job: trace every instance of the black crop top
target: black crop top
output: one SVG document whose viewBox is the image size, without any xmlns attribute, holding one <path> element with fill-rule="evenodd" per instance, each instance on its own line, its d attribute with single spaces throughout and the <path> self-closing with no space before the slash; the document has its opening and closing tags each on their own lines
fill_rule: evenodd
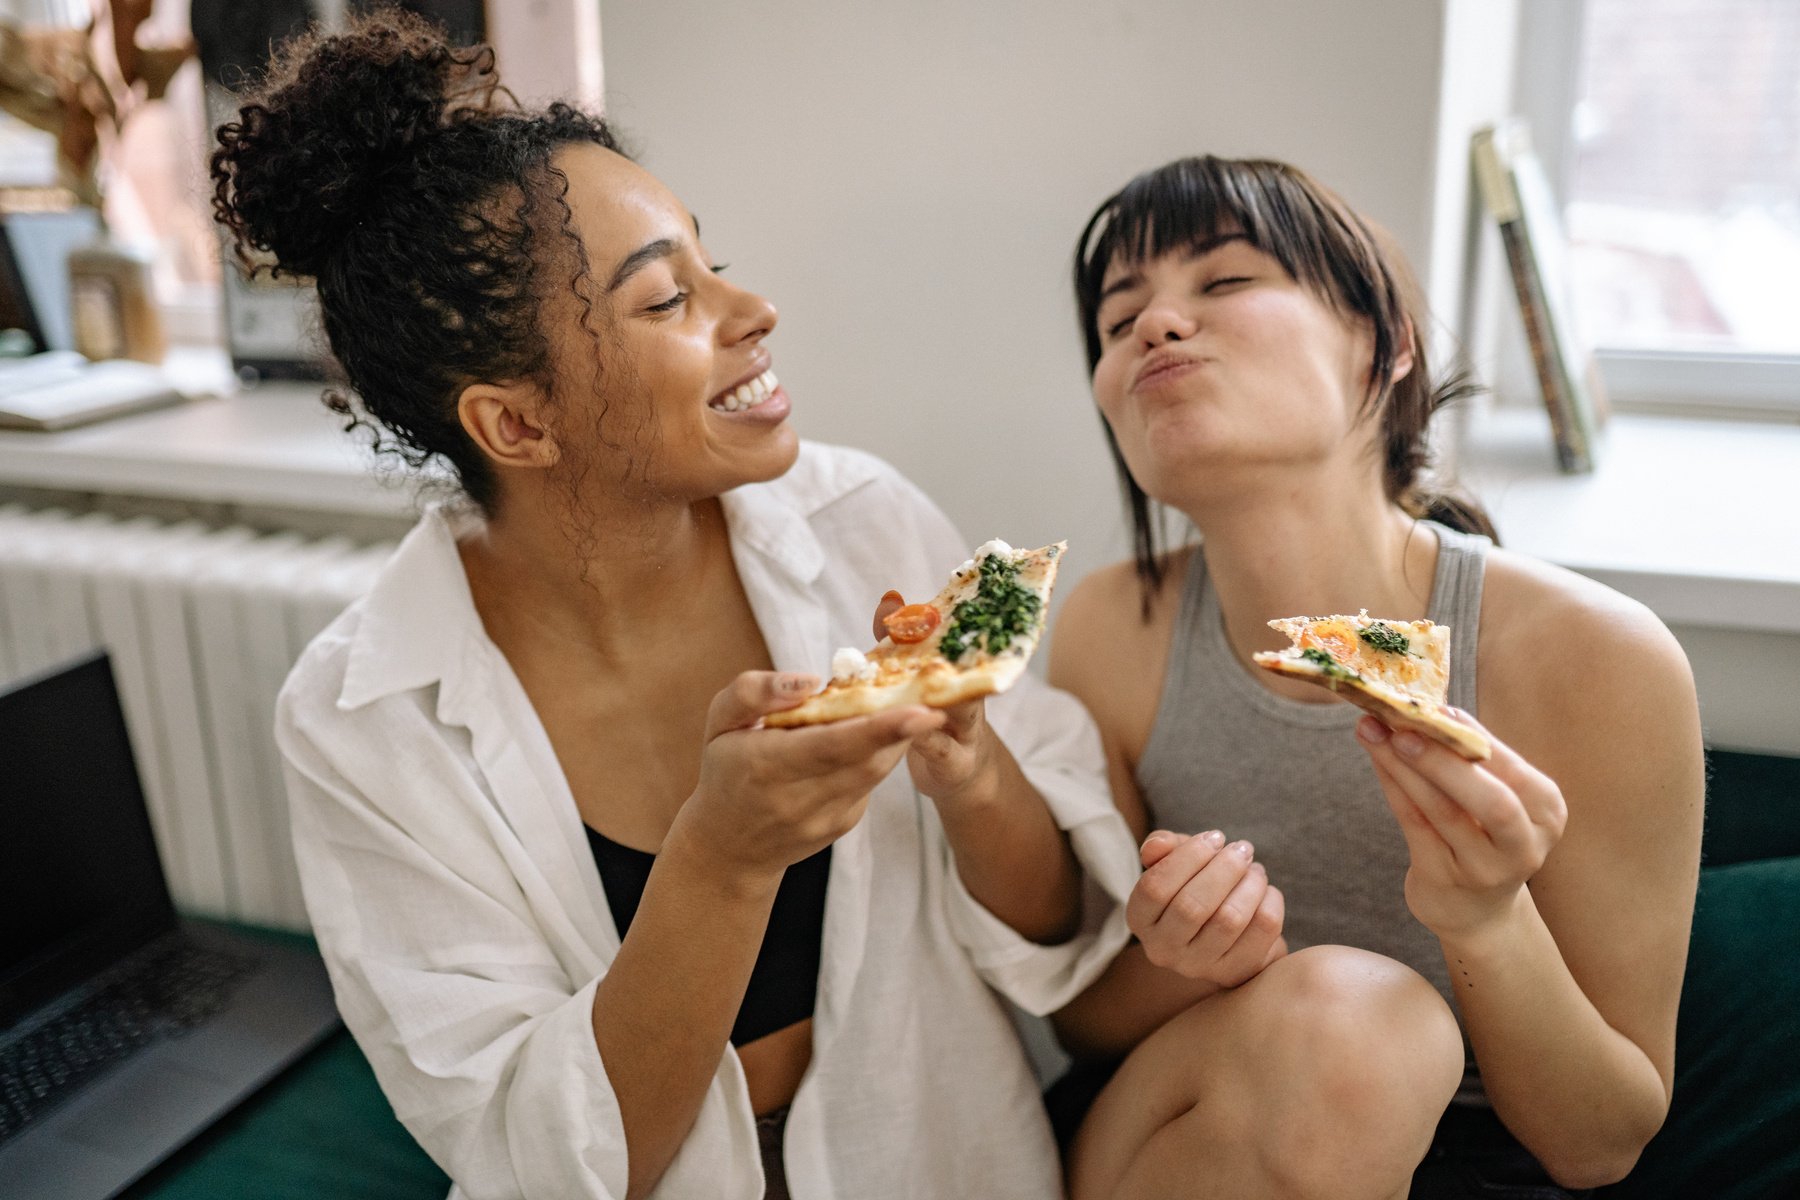
<svg viewBox="0 0 1800 1200">
<path fill-rule="evenodd" d="M 730 1036 L 733 1046 L 741 1046 L 813 1016 L 817 990 L 830 846 L 790 867 L 785 873 L 772 906 L 767 928 Z M 656 855 L 621 845 L 587 826 L 587 836 L 618 933 L 623 939 L 637 910 Z"/>
</svg>

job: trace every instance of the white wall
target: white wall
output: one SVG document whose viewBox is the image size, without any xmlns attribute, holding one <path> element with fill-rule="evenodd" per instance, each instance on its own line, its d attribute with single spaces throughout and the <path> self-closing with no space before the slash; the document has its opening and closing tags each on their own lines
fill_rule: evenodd
<svg viewBox="0 0 1800 1200">
<path fill-rule="evenodd" d="M 1002 0 L 871 5 L 809 0 L 733 4 L 672 0 L 614 0 L 602 9 L 608 114 L 637 142 L 643 160 L 700 216 L 708 245 L 739 282 L 771 297 L 784 314 L 771 346 L 804 435 L 862 446 L 884 455 L 938 499 L 973 543 L 996 534 L 1018 545 L 1069 537 L 1073 574 L 1128 552 L 1116 485 L 1089 396 L 1067 278 L 1074 239 L 1095 205 L 1138 171 L 1190 153 L 1279 156 L 1310 170 L 1395 234 L 1433 290 L 1455 288 L 1431 262 L 1445 23 L 1471 0 L 1223 2 L 1219 0 Z M 1448 169 L 1466 173 L 1459 151 Z"/>
</svg>

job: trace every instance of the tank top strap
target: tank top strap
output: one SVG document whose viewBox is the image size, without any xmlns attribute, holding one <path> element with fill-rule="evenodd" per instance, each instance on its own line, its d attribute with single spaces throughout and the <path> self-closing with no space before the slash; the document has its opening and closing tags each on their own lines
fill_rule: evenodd
<svg viewBox="0 0 1800 1200">
<path fill-rule="evenodd" d="M 1427 522 L 1439 538 L 1439 546 L 1435 577 L 1426 617 L 1434 623 L 1448 626 L 1452 631 L 1450 680 L 1448 690 L 1448 703 L 1476 715 L 1476 650 L 1486 559 L 1493 542 L 1485 536 L 1457 531 L 1436 522 Z"/>
</svg>

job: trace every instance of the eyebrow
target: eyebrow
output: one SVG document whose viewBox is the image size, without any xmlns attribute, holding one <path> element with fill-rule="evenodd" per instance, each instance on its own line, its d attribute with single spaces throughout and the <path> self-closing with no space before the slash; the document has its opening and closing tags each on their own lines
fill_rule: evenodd
<svg viewBox="0 0 1800 1200">
<path fill-rule="evenodd" d="M 630 254 L 623 260 L 613 274 L 606 287 L 607 292 L 615 291 L 633 275 L 652 262 L 672 256 L 681 249 L 681 242 L 672 238 L 660 238 L 646 244 Z"/>
<path fill-rule="evenodd" d="M 677 239 L 663 238 L 652 241 L 626 257 L 615 271 L 605 290 L 609 293 L 616 290 L 640 269 L 652 262 L 676 254 L 681 248 L 681 244 Z M 697 241 L 700 235 L 700 223 L 696 215 L 689 214 Z"/>
<path fill-rule="evenodd" d="M 1188 249 L 1187 257 L 1189 261 L 1203 257 L 1220 247 L 1233 241 L 1249 241 L 1242 232 L 1233 232 L 1214 236 L 1191 245 Z M 1096 307 L 1117 293 L 1128 290 L 1144 283 L 1141 271 L 1131 271 L 1104 287 L 1097 298 Z"/>
</svg>

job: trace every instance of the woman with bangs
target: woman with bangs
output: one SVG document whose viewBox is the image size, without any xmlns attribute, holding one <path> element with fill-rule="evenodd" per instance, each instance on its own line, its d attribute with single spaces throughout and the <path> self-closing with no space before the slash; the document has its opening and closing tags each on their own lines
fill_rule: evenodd
<svg viewBox="0 0 1800 1200">
<path fill-rule="evenodd" d="M 1697 876 L 1704 772 L 1691 672 L 1676 641 L 1645 608 L 1583 577 L 1501 550 L 1481 508 L 1430 481 L 1426 435 L 1432 415 L 1468 389 L 1433 381 L 1425 358 L 1429 326 L 1398 258 L 1339 197 L 1281 162 L 1183 159 L 1143 174 L 1101 205 L 1079 241 L 1074 280 L 1092 387 L 1135 524 L 1135 558 L 1084 578 L 1059 615 L 1050 678 L 1085 701 L 1101 725 L 1117 803 L 1139 839 L 1145 869 L 1126 910 L 1137 941 L 1057 1021 L 1078 1065 L 1050 1094 L 1069 1147 L 1072 1196 L 1552 1197 L 1575 1194 L 1625 1176 L 1669 1110 L 1676 1013 Z M 1287 645 L 1271 618 L 1364 610 L 1399 621 L 1426 618 L 1452 628 L 1450 704 L 1494 741 L 1493 759 L 1479 765 L 1299 682 L 1252 669 L 1251 655 Z M 1198 536 L 1168 547 L 1162 519 L 1172 509 Z"/>
</svg>

